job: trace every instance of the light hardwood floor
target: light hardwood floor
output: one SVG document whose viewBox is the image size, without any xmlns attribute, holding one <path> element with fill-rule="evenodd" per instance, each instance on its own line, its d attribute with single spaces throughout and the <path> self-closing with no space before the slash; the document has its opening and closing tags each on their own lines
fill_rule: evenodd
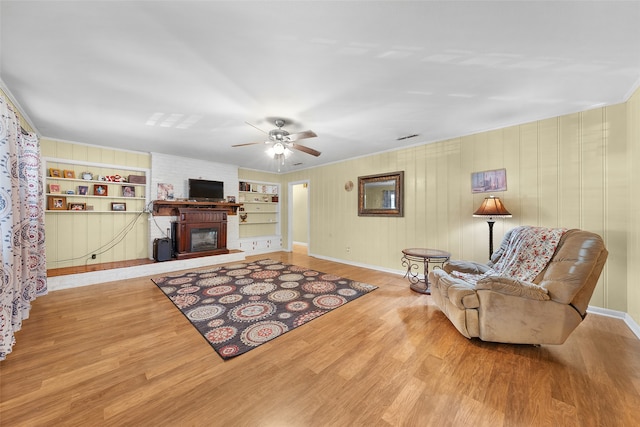
<svg viewBox="0 0 640 427">
<path fill-rule="evenodd" d="M 312 258 L 297 251 L 256 256 L 248 259 L 274 258 L 379 286 L 377 290 L 237 358 L 224 362 L 148 277 L 54 292 L 37 300 L 12 352 L 0 366 L 0 426 L 94 426 L 98 425 L 157 426 L 171 425 L 224 426 L 635 426 L 640 421 L 640 342 L 620 320 L 590 314 L 562 346 L 506 345 L 469 340 L 460 335 L 428 297 L 412 292 L 402 277 Z"/>
</svg>

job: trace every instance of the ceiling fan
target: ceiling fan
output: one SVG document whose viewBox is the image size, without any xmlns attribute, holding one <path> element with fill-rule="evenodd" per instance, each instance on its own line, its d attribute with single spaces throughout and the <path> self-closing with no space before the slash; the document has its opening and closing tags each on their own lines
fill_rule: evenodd
<svg viewBox="0 0 640 427">
<path fill-rule="evenodd" d="M 320 156 L 321 152 L 306 146 L 298 144 L 296 141 L 303 139 L 317 137 L 316 133 L 310 130 L 291 134 L 282 128 L 285 124 L 285 120 L 281 119 L 275 119 L 275 125 L 277 128 L 267 132 L 247 122 L 246 123 L 255 128 L 268 135 L 268 140 L 264 141 L 246 143 L 233 145 L 232 147 L 236 147 L 260 144 L 271 144 L 275 155 L 284 155 L 287 149 L 294 149 L 315 156 Z"/>
</svg>

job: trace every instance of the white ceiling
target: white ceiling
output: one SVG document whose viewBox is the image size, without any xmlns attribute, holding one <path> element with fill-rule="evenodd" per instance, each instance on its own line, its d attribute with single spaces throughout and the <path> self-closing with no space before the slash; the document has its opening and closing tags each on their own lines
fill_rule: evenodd
<svg viewBox="0 0 640 427">
<path fill-rule="evenodd" d="M 407 146 L 421 144 L 621 102 L 636 88 L 640 77 L 640 1 L 494 1 L 90 1 L 0 1 L 1 23 L 0 80 L 41 136 L 103 146 L 192 157 L 254 169 L 276 171 L 275 162 L 267 158 L 263 144 L 231 149 L 231 145 L 264 140 L 264 135 L 245 121 L 267 131 L 274 128 L 273 118 L 282 117 L 293 123 L 284 127 L 291 133 L 311 128 L 319 137 L 300 141 L 323 153 L 317 158 L 297 151 L 287 160 L 284 172 Z M 420 136 L 399 141 L 400 137 L 414 134 Z"/>
</svg>

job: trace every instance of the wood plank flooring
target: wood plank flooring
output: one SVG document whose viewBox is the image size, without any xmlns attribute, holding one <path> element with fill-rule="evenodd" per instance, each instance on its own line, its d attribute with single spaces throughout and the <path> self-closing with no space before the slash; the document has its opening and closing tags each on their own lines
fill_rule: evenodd
<svg viewBox="0 0 640 427">
<path fill-rule="evenodd" d="M 312 258 L 300 253 L 277 252 L 248 259 L 273 258 L 379 286 L 377 290 L 237 358 L 224 362 L 148 277 L 53 292 L 36 300 L 12 353 L 0 365 L 0 426 L 11 426 L 397 426 L 638 426 L 640 402 L 640 342 L 621 320 L 590 314 L 563 346 L 505 345 L 469 340 L 460 335 L 428 297 L 411 291 L 403 277 Z"/>
</svg>

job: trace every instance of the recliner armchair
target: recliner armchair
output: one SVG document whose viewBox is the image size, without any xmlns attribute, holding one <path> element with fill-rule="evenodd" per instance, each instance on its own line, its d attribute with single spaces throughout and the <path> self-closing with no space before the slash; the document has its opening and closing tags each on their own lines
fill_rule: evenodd
<svg viewBox="0 0 640 427">
<path fill-rule="evenodd" d="M 499 248 L 492 256 L 488 265 L 469 261 L 451 261 L 440 269 L 432 270 L 428 275 L 431 287 L 431 293 L 435 302 L 461 334 L 468 338 L 476 337 L 484 341 L 527 344 L 562 344 L 586 316 L 587 307 L 605 263 L 608 253 L 601 237 L 596 234 L 578 229 L 564 230 L 553 253 L 549 253 L 550 260 L 535 277 L 527 280 L 512 277 L 499 270 L 494 270 L 511 257 L 511 265 L 518 267 L 532 260 L 522 259 L 522 253 L 514 254 L 515 237 L 520 233 L 546 229 L 524 226 L 507 231 Z M 480 275 L 475 283 L 473 279 L 474 275 Z"/>
</svg>

